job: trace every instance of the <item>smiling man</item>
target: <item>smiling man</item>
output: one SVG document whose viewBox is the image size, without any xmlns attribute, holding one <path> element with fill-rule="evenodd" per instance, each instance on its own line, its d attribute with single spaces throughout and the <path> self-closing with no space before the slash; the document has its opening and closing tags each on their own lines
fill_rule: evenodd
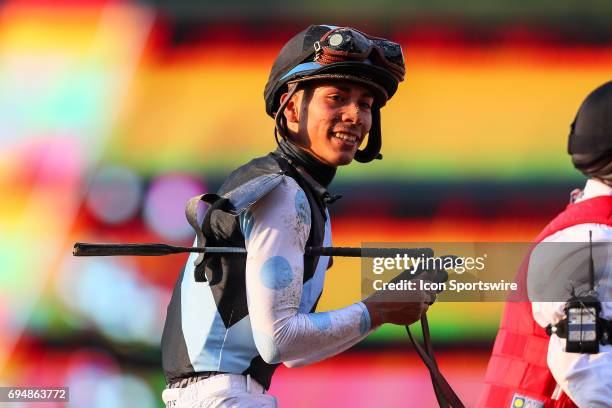
<svg viewBox="0 0 612 408">
<path fill-rule="evenodd" d="M 287 120 L 287 126 L 290 136 L 290 141 L 309 153 L 323 163 L 331 167 L 335 167 L 351 163 L 359 146 L 364 139 L 372 124 L 371 112 L 374 101 L 373 93 L 367 87 L 342 80 L 338 81 L 320 80 L 307 85 L 288 102 L 284 113 Z M 287 98 L 288 94 L 283 94 L 281 101 Z"/>
<path fill-rule="evenodd" d="M 383 323 L 410 324 L 418 320 L 432 299 L 432 293 L 413 291 L 409 302 L 386 302 L 376 296 L 338 310 L 316 313 L 315 309 L 322 291 L 326 271 L 332 262 L 327 256 L 305 256 L 306 246 L 331 246 L 331 226 L 327 206 L 337 198 L 327 191 L 338 167 L 356 160 L 365 163 L 378 158 L 381 146 L 380 109 L 395 92 L 404 75 L 404 62 L 400 45 L 387 40 L 368 36 L 354 29 L 319 25 L 309 27 L 291 39 L 282 49 L 274 64 L 264 93 L 267 113 L 275 119 L 278 149 L 235 170 L 221 187 L 218 195 L 208 195 L 207 200 L 211 205 L 203 221 L 204 242 L 209 246 L 235 246 L 247 248 L 248 256 L 207 256 L 201 260 L 195 255 L 190 257 L 176 284 L 168 312 L 162 340 L 163 367 L 168 384 L 163 396 L 168 407 L 276 407 L 276 399 L 267 393 L 274 370 L 281 363 L 293 367 L 319 361 L 342 352 L 361 340 Z"/>
</svg>

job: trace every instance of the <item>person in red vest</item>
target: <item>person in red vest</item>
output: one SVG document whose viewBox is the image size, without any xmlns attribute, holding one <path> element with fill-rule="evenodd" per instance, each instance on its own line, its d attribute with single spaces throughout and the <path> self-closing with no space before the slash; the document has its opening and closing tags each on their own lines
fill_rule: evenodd
<svg viewBox="0 0 612 408">
<path fill-rule="evenodd" d="M 550 331 L 566 318 L 565 311 L 566 301 L 529 302 L 508 301 L 505 308 L 485 377 L 485 385 L 477 406 L 483 408 L 523 408 L 612 407 L 612 302 L 608 302 L 612 293 L 612 256 L 608 255 L 606 259 L 595 261 L 595 285 L 601 305 L 600 322 L 602 339 L 597 354 L 566 353 L 566 335 Z M 530 300 L 547 284 L 567 285 L 564 276 L 559 276 L 560 264 L 573 256 L 582 258 L 573 260 L 583 265 L 588 254 L 590 231 L 594 243 L 612 242 L 612 80 L 591 92 L 582 104 L 571 127 L 568 149 L 575 167 L 589 178 L 583 190 L 573 190 L 568 207 L 545 227 L 536 239 L 535 243 L 548 243 L 581 242 L 581 249 L 570 253 L 571 244 L 565 244 L 566 252 L 558 255 L 556 265 L 544 262 L 534 263 L 534 254 L 540 245 L 536 245 L 516 278 L 520 286 L 527 288 Z"/>
</svg>

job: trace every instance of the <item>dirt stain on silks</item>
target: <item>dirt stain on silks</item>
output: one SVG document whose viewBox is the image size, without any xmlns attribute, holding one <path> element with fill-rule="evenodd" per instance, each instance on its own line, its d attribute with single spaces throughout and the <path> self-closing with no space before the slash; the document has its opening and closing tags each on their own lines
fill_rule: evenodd
<svg viewBox="0 0 612 408">
<path fill-rule="evenodd" d="M 282 217 L 282 221 L 285 227 L 289 230 L 293 230 L 293 238 L 291 244 L 293 247 L 301 251 L 304 251 L 307 239 L 309 225 L 307 226 L 304 222 L 303 218 L 296 214 L 287 214 Z"/>
</svg>

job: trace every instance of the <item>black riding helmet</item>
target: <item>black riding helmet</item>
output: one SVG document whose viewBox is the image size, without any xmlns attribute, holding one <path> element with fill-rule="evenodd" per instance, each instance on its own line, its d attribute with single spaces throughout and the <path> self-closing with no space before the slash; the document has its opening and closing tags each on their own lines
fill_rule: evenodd
<svg viewBox="0 0 612 408">
<path fill-rule="evenodd" d="M 589 94 L 580 107 L 571 128 L 568 144 L 568 151 L 571 155 L 574 166 L 588 177 L 597 177 L 612 184 L 612 80 L 602 85 Z"/>
<path fill-rule="evenodd" d="M 372 37 L 351 28 L 326 25 L 312 25 L 289 40 L 281 50 L 274 63 L 264 91 L 267 114 L 276 119 L 276 130 L 284 139 L 287 135 L 283 112 L 285 107 L 280 105 L 280 96 L 288 91 L 290 84 L 297 84 L 291 90 L 287 102 L 303 82 L 324 79 L 338 79 L 361 83 L 371 89 L 374 94 L 374 104 L 372 108 L 372 123 L 366 147 L 356 153 L 355 160 L 365 163 L 381 157 L 380 109 L 396 92 L 399 82 L 403 81 L 405 72 L 404 60 L 400 45 L 382 38 Z"/>
</svg>

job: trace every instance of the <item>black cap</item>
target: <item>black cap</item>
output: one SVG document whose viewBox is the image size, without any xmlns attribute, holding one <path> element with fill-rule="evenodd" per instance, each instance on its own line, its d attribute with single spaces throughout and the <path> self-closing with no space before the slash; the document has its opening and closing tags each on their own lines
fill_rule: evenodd
<svg viewBox="0 0 612 408">
<path fill-rule="evenodd" d="M 571 126 L 571 130 L 568 143 L 568 154 L 588 154 L 601 153 L 612 150 L 612 80 L 602 85 L 589 94 L 580 107 L 574 121 Z"/>
<path fill-rule="evenodd" d="M 328 32 L 337 27 L 329 25 L 311 25 L 290 39 L 282 48 L 273 64 L 264 92 L 265 101 L 267 114 L 273 117 L 278 109 L 280 96 L 287 91 L 287 84 L 291 82 L 330 78 L 351 80 L 365 84 L 373 90 L 378 107 L 383 106 L 387 100 L 391 98 L 398 88 L 399 81 L 385 68 L 365 62 L 355 61 L 346 61 L 325 65 L 319 64 L 313 61 L 315 54 L 314 44 L 318 41 Z"/>
</svg>

